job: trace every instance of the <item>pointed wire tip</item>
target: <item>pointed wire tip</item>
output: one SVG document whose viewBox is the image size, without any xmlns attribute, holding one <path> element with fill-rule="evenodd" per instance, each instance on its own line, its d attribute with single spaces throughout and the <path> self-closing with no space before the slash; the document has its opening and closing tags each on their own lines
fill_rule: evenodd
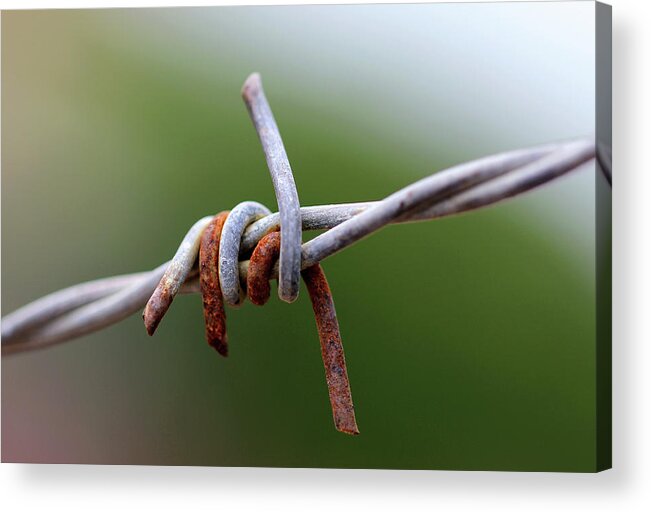
<svg viewBox="0 0 651 512">
<path fill-rule="evenodd" d="M 262 87 L 261 76 L 258 72 L 254 72 L 248 76 L 243 85 L 241 90 L 241 94 L 244 99 L 250 98 L 256 95 L 260 91 Z"/>
<path fill-rule="evenodd" d="M 148 334 L 152 337 L 169 307 L 171 303 L 171 298 L 165 287 L 160 283 L 159 286 L 152 295 L 146 305 L 143 314 L 143 321 Z"/>
<path fill-rule="evenodd" d="M 353 436 L 356 436 L 360 434 L 360 432 L 356 424 L 354 427 L 350 428 L 344 428 L 336 427 L 336 430 L 343 433 Z"/>
<path fill-rule="evenodd" d="M 220 355 L 224 357 L 228 357 L 228 346 L 227 344 L 220 341 L 212 341 L 208 344 L 217 351 Z"/>
<path fill-rule="evenodd" d="M 149 308 L 145 308 L 143 315 L 143 319 L 146 330 L 149 336 L 153 336 L 158 326 L 160 321 L 153 318 L 154 314 Z"/>
</svg>

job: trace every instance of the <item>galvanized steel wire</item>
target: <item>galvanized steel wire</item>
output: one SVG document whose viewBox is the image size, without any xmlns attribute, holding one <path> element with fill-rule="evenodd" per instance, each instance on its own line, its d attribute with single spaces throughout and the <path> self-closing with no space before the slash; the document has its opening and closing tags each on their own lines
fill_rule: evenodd
<svg viewBox="0 0 651 512">
<path fill-rule="evenodd" d="M 595 159 L 595 141 L 590 137 L 501 153 L 458 165 L 424 178 L 388 196 L 381 201 L 300 207 L 293 179 L 289 183 L 286 173 L 291 177 L 291 169 L 269 107 L 257 76 L 248 78 L 243 91 L 246 100 L 252 86 L 256 98 L 246 103 L 260 136 L 273 180 L 280 211 L 274 214 L 261 204 L 249 201 L 240 204 L 233 209 L 225 222 L 220 243 L 219 274 L 225 304 L 239 305 L 243 298 L 241 284 L 246 282 L 248 266 L 247 256 L 265 235 L 280 228 L 281 234 L 280 264 L 276 263 L 272 273 L 273 279 L 280 276 L 279 294 L 283 300 L 292 301 L 296 297 L 301 269 L 308 268 L 389 224 L 430 220 L 465 212 L 494 204 L 547 183 Z M 173 259 L 151 271 L 107 278 L 76 285 L 43 297 L 5 316 L 2 320 L 2 354 L 6 355 L 44 348 L 88 334 L 115 323 L 146 307 L 145 318 L 157 318 L 145 326 L 151 334 L 177 293 L 196 293 L 200 291 L 196 262 L 202 233 L 214 217 L 208 216 L 196 222 L 184 237 Z M 301 246 L 301 230 L 327 230 Z M 610 159 L 608 154 L 608 174 L 610 178 Z"/>
</svg>

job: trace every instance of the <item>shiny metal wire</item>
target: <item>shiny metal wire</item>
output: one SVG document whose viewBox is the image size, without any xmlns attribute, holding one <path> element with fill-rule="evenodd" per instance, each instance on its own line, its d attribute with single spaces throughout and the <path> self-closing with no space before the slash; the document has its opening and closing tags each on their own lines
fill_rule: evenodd
<svg viewBox="0 0 651 512">
<path fill-rule="evenodd" d="M 387 224 L 429 220 L 465 212 L 490 205 L 522 193 L 548 182 L 594 159 L 595 147 L 592 139 L 581 139 L 570 142 L 508 152 L 469 162 L 434 174 L 402 189 L 381 201 L 304 207 L 300 211 L 303 229 L 330 229 L 303 245 L 301 267 L 305 268 L 339 251 Z M 203 225 L 207 225 L 212 217 L 205 217 L 196 223 L 184 238 L 177 254 L 185 262 L 182 268 L 173 260 L 158 267 L 152 271 L 104 279 L 78 285 L 48 295 L 9 314 L 2 319 L 2 354 L 9 354 L 43 348 L 87 334 L 117 322 L 136 312 L 146 304 L 165 273 L 175 285 L 183 282 L 182 275 L 188 273 L 180 292 L 194 293 L 198 291 L 198 278 L 190 272 Z M 278 227 L 279 214 L 266 215 L 248 226 L 235 244 L 225 244 L 235 255 L 252 249 L 262 236 Z M 246 283 L 247 261 L 239 261 L 239 280 Z"/>
<path fill-rule="evenodd" d="M 241 304 L 244 297 L 241 290 L 238 264 L 242 234 L 247 226 L 256 220 L 271 214 L 270 210 L 262 204 L 248 200 L 239 204 L 233 208 L 225 222 L 222 230 L 219 251 L 219 274 L 222 294 L 226 303 L 232 306 L 237 306 Z"/>
<path fill-rule="evenodd" d="M 198 254 L 201 235 L 213 217 L 204 217 L 194 224 L 183 239 L 173 259 L 166 267 L 162 277 L 146 305 L 143 315 L 147 332 L 152 336 L 161 319 L 169 308 L 174 298 L 187 278 Z"/>
<path fill-rule="evenodd" d="M 247 282 L 248 262 L 245 258 L 265 235 L 280 228 L 282 234 L 279 260 L 271 271 L 271 278 L 279 278 L 279 296 L 288 303 L 296 299 L 301 270 L 308 268 L 389 224 L 429 220 L 470 211 L 516 196 L 553 180 L 595 159 L 595 144 L 592 137 L 505 152 L 464 163 L 426 177 L 388 196 L 381 201 L 300 207 L 292 172 L 276 123 L 261 86 L 260 77 L 255 73 L 246 80 L 242 94 L 262 144 L 278 201 L 279 213 L 271 213 L 264 205 L 251 201 L 242 202 L 232 210 L 224 223 L 219 244 L 219 282 L 224 302 L 232 306 L 240 305 L 244 297 L 241 284 Z M 195 267 L 202 233 L 214 217 L 208 216 L 196 222 L 184 237 L 173 259 L 150 271 L 97 280 L 77 285 L 45 296 L 5 316 L 2 320 L 2 355 L 13 354 L 47 347 L 99 330 L 123 319 L 145 306 L 144 319 L 148 333 L 153 334 L 177 293 L 200 293 L 198 273 Z M 599 166 L 610 183 L 611 151 L 599 147 Z M 301 245 L 302 230 L 327 230 L 320 235 Z"/>
<path fill-rule="evenodd" d="M 283 234 L 281 241 L 279 265 L 278 293 L 281 300 L 291 303 L 296 300 L 299 291 L 302 235 L 299 198 L 291 168 L 277 125 L 263 89 L 259 73 L 254 73 L 247 78 L 242 89 L 242 95 L 261 142 L 271 176 L 278 205 L 281 229 Z"/>
</svg>

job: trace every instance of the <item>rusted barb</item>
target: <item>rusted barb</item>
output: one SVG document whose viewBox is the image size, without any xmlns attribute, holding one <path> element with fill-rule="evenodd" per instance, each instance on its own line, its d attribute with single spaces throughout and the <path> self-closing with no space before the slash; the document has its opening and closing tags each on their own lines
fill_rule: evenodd
<svg viewBox="0 0 651 512">
<path fill-rule="evenodd" d="M 265 304 L 268 300 L 270 296 L 270 286 L 269 282 L 272 269 L 275 262 L 279 258 L 281 237 L 279 232 L 273 232 L 266 235 L 259 241 L 250 258 L 247 277 L 247 291 L 249 298 L 252 303 L 260 306 Z"/>
<path fill-rule="evenodd" d="M 343 346 L 332 295 L 324 273 L 320 265 L 316 264 L 302 271 L 302 275 L 307 287 L 313 307 L 321 345 L 321 350 L 335 426 L 337 430 L 348 434 L 355 435 L 360 434 L 356 422 L 351 392 L 347 372 Z"/>
<path fill-rule="evenodd" d="M 172 301 L 172 296 L 170 292 L 170 287 L 168 283 L 165 283 L 157 287 L 147 303 L 143 315 L 144 325 L 149 336 L 153 336 L 164 315 L 159 312 L 167 312 Z"/>
<path fill-rule="evenodd" d="M 216 215 L 204 231 L 201 240 L 199 253 L 200 285 L 203 302 L 203 309 L 205 324 L 205 334 L 208 344 L 224 357 L 228 356 L 228 346 L 226 330 L 226 320 L 223 299 L 220 285 L 218 269 L 220 239 L 223 226 L 229 214 L 227 210 Z"/>
<path fill-rule="evenodd" d="M 143 315 L 144 325 L 149 336 L 153 336 L 157 328 L 171 304 L 175 296 L 174 288 L 175 282 L 169 278 L 167 271 L 166 272 L 148 301 L 144 310 Z M 174 265 L 172 261 L 169 266 Z"/>
<path fill-rule="evenodd" d="M 198 255 L 201 235 L 212 219 L 211 217 L 204 217 L 193 224 L 183 239 L 172 260 L 166 266 L 164 273 L 147 302 L 143 314 L 144 323 L 149 336 L 153 335 L 157 327 L 168 310 L 172 302 L 191 272 Z M 137 287 L 131 291 L 137 291 Z"/>
</svg>

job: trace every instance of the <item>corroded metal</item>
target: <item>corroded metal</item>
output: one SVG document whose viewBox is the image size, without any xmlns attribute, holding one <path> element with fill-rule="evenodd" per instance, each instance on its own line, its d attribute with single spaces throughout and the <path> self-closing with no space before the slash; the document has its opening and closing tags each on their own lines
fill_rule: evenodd
<svg viewBox="0 0 651 512">
<path fill-rule="evenodd" d="M 342 342 L 333 299 L 327 280 L 321 266 L 317 264 L 303 271 L 302 275 L 309 293 L 315 315 L 333 418 L 337 430 L 354 435 L 359 434 L 355 416 Z M 269 280 L 274 261 L 278 258 L 281 245 L 281 233 L 272 232 L 262 238 L 251 255 L 247 280 L 247 291 L 251 302 L 257 305 L 263 305 L 268 301 L 270 294 Z"/>
<path fill-rule="evenodd" d="M 247 293 L 251 303 L 261 306 L 267 302 L 270 296 L 270 283 L 269 285 L 270 274 L 274 264 L 279 257 L 281 245 L 281 236 L 279 232 L 272 232 L 262 238 L 252 253 L 248 269 L 247 280 Z"/>
<path fill-rule="evenodd" d="M 226 211 L 216 215 L 204 231 L 201 238 L 199 254 L 200 284 L 202 297 L 206 340 L 218 353 L 225 357 L 228 355 L 228 346 L 226 328 L 226 318 L 218 271 L 220 239 L 223 226 L 230 212 Z"/>
<path fill-rule="evenodd" d="M 167 267 L 158 285 L 147 302 L 143 315 L 145 327 L 149 335 L 153 335 L 157 327 L 189 274 L 196 259 L 199 247 L 201 233 L 211 221 L 213 217 L 204 217 L 195 223 L 185 236 L 174 257 Z"/>
<path fill-rule="evenodd" d="M 420 221 L 458 214 L 489 205 L 525 192 L 559 177 L 595 159 L 595 147 L 592 138 L 513 151 L 463 164 L 435 174 L 403 189 L 381 201 L 343 205 L 312 206 L 300 209 L 304 229 L 332 229 L 303 245 L 303 268 L 337 252 L 388 223 Z M 118 281 L 105 280 L 77 285 L 42 298 L 2 318 L 2 354 L 34 350 L 66 341 L 97 330 L 122 320 L 142 307 L 174 262 L 169 262 L 152 271 L 125 276 Z M 278 225 L 277 214 L 266 216 L 250 225 L 242 238 L 235 237 L 232 260 L 242 279 L 246 283 L 249 261 L 237 261 L 241 242 L 242 251 L 251 250 L 260 238 Z M 192 267 L 193 259 L 184 247 L 198 245 L 201 232 L 193 227 L 176 253 L 184 255 L 184 271 Z M 189 272 L 181 291 L 198 292 L 197 281 Z M 454 193 L 455 185 L 448 182 L 463 182 L 463 187 Z M 197 225 L 207 225 L 213 216 L 202 219 Z M 271 278 L 278 277 L 278 265 L 271 270 Z M 448 193 L 441 195 L 443 188 Z"/>
<path fill-rule="evenodd" d="M 314 312 L 319 335 L 322 356 L 334 422 L 337 430 L 348 434 L 357 435 L 359 431 L 356 421 L 350 386 L 347 373 L 344 351 L 332 295 L 324 273 L 320 265 L 317 264 L 302 271 L 302 275 L 308 289 Z"/>
</svg>

